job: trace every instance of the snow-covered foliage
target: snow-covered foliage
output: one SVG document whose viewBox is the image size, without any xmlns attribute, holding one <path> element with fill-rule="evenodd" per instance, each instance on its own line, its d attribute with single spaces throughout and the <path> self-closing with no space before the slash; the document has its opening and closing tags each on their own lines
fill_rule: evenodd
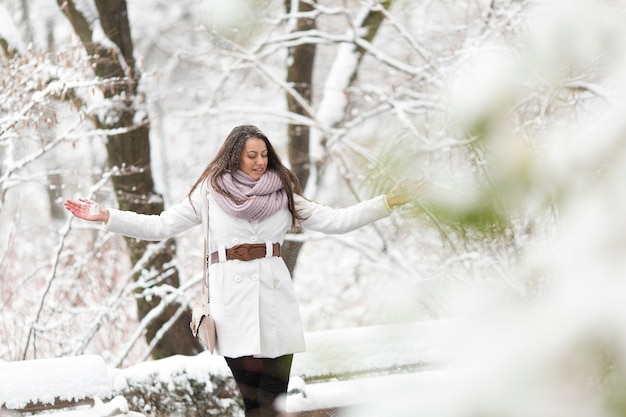
<svg viewBox="0 0 626 417">
<path fill-rule="evenodd" d="M 0 372 L 6 377 L 0 381 L 0 407 L 9 414 L 34 405 L 52 405 L 56 401 L 80 402 L 92 399 L 100 399 L 93 405 L 80 405 L 53 413 L 54 417 L 80 416 L 79 411 L 90 417 L 126 415 L 128 411 L 135 411 L 146 417 L 174 416 L 178 417 L 219 416 L 233 416 L 242 414 L 242 402 L 237 398 L 235 383 L 223 357 L 204 352 L 195 356 L 177 355 L 155 361 L 144 362 L 122 369 L 108 368 L 100 356 L 93 355 L 0 363 Z M 453 349 L 455 321 L 435 321 L 392 326 L 375 326 L 307 333 L 306 340 L 309 350 L 295 358 L 287 398 L 282 404 L 291 412 L 338 407 L 352 406 L 359 403 L 359 390 L 375 384 L 393 383 L 397 388 L 398 381 L 433 381 L 446 379 L 447 372 L 432 371 L 450 358 Z M 388 379 L 380 376 L 400 369 L 413 374 Z M 347 379 L 356 376 L 359 381 L 327 382 Z M 114 407 L 125 414 L 108 411 Z M 390 348 L 398 352 L 389 356 Z M 341 390 L 341 398 L 337 398 L 337 389 Z"/>
<path fill-rule="evenodd" d="M 257 123 L 286 156 L 286 123 L 301 123 L 314 128 L 313 161 L 317 172 L 306 196 L 331 205 L 345 205 L 388 189 L 395 180 L 407 176 L 426 176 L 430 183 L 429 194 L 375 225 L 345 236 L 329 237 L 305 234 L 294 280 L 308 330 L 391 323 L 453 316 L 466 321 L 463 346 L 469 354 L 454 364 L 461 370 L 451 384 L 441 384 L 442 396 L 432 395 L 416 405 L 411 387 L 393 402 L 398 410 L 381 412 L 374 403 L 357 415 L 415 415 L 418 404 L 427 415 L 591 415 L 598 416 L 625 415 L 626 348 L 624 337 L 626 198 L 622 182 L 626 175 L 624 112 L 626 106 L 624 2 L 604 0 L 536 1 L 395 1 L 372 43 L 354 39 L 364 8 L 379 7 L 378 1 L 320 1 L 314 12 L 318 29 L 310 33 L 288 32 L 292 16 L 285 15 L 282 1 L 231 3 L 251 12 L 228 14 L 247 30 L 214 25 L 214 13 L 232 13 L 213 2 L 141 0 L 128 3 L 151 125 L 154 176 L 168 205 L 181 199 L 234 124 Z M 102 102 L 84 56 L 75 49 L 61 18 L 54 20 L 57 50 L 48 52 L 35 35 L 33 48 L 2 62 L 0 101 L 0 286 L 0 358 L 8 360 L 99 352 L 112 365 L 130 365 L 146 356 L 133 311 L 134 284 L 121 239 L 91 229 L 56 212 L 63 197 L 94 196 L 105 205 L 113 203 L 100 132 L 94 132 L 88 118 Z M 295 115 L 285 111 L 285 48 L 303 42 L 314 42 L 319 46 L 310 116 Z M 179 294 L 192 300 L 197 288 L 201 252 L 197 230 L 179 237 L 177 264 L 184 282 Z M 7 3 L 7 11 L 17 16 L 17 1 Z M 359 62 L 355 53 L 367 51 Z M 390 407 L 389 397 L 379 406 Z"/>
</svg>

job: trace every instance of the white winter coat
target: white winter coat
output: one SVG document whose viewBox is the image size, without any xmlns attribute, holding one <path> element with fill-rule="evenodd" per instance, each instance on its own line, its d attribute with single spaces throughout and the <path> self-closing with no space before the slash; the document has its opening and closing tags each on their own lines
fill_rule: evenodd
<svg viewBox="0 0 626 417">
<path fill-rule="evenodd" d="M 291 226 L 291 215 L 286 207 L 273 215 L 260 221 L 250 221 L 234 218 L 226 214 L 210 196 L 205 187 L 198 187 L 191 196 L 192 205 L 188 198 L 158 215 L 143 215 L 132 212 L 109 209 L 110 217 L 105 230 L 145 240 L 161 240 L 178 234 L 194 226 L 202 224 L 209 234 L 209 253 L 218 251 L 221 261 L 211 265 L 209 282 L 211 311 L 217 327 L 217 353 L 227 357 L 251 356 L 272 358 L 305 350 L 304 336 L 298 306 L 289 272 L 281 257 L 268 257 L 249 261 L 225 260 L 225 249 L 241 243 L 283 243 L 285 235 Z M 307 200 L 296 194 L 295 199 L 296 207 L 305 219 L 300 223 L 303 228 L 326 233 L 346 233 L 389 215 L 391 211 L 382 195 L 347 208 L 333 209 Z"/>
</svg>

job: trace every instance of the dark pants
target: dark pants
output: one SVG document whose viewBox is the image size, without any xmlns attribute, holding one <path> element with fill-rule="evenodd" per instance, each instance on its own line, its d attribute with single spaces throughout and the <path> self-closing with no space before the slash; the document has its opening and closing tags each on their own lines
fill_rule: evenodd
<svg viewBox="0 0 626 417">
<path fill-rule="evenodd" d="M 275 400 L 282 395 L 286 396 L 293 356 L 290 354 L 276 358 L 257 358 L 249 356 L 234 358 L 225 358 L 243 398 L 246 417 L 273 417 L 279 415 L 274 406 Z"/>
</svg>

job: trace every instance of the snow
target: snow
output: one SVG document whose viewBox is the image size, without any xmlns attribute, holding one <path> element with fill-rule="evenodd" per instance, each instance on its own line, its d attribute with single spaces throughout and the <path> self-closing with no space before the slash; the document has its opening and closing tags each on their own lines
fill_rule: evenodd
<svg viewBox="0 0 626 417">
<path fill-rule="evenodd" d="M 449 82 L 449 100 L 456 116 L 465 128 L 470 129 L 474 127 L 496 113 L 508 108 L 507 102 L 513 98 L 520 79 L 516 74 L 519 64 L 515 62 L 511 52 L 502 46 L 492 45 L 478 49 L 473 49 L 466 52 L 467 56 L 461 60 L 459 67 L 454 79 Z"/>
<path fill-rule="evenodd" d="M 93 0 L 78 0 L 74 2 L 76 8 L 83 16 L 87 22 L 91 25 L 98 21 L 98 12 L 95 4 Z"/>
<path fill-rule="evenodd" d="M 112 374 L 101 357 L 94 355 L 85 356 L 56 358 L 28 361 L 8 362 L 0 363 L 0 404 L 12 409 L 25 407 L 29 402 L 36 403 L 53 404 L 55 398 L 68 401 L 76 401 L 92 397 L 110 397 L 112 393 Z"/>
<path fill-rule="evenodd" d="M 324 94 L 317 117 L 322 124 L 327 128 L 332 128 L 336 124 L 338 115 L 343 114 L 347 101 L 345 90 L 355 70 L 358 60 L 358 52 L 355 46 L 351 44 L 346 43 L 340 45 L 337 52 L 337 56 L 333 63 L 324 86 Z"/>
<path fill-rule="evenodd" d="M 384 125 L 406 124 L 419 133 L 410 137 L 419 149 L 421 136 L 428 137 L 433 187 L 447 188 L 459 203 L 475 183 L 477 170 L 487 169 L 504 192 L 504 204 L 529 213 L 527 229 L 515 236 L 515 242 L 465 240 L 456 251 L 447 251 L 435 227 L 427 228 L 419 214 L 398 210 L 392 217 L 354 235 L 306 243 L 300 255 L 295 283 L 307 329 L 335 328 L 306 333 L 307 352 L 296 354 L 286 407 L 292 411 L 351 405 L 352 416 L 568 416 L 614 417 L 613 401 L 622 397 L 626 379 L 626 256 L 626 213 L 624 136 L 625 104 L 624 55 L 623 13 L 607 13 L 608 2 L 578 1 L 540 2 L 526 37 L 515 38 L 513 20 L 505 41 L 497 38 L 497 18 L 478 29 L 471 21 L 486 18 L 464 2 L 427 2 L 416 8 L 403 1 L 395 15 L 398 26 L 415 15 L 428 25 L 406 25 L 406 33 L 435 58 L 425 80 L 436 78 L 437 84 L 425 84 L 409 71 L 410 80 L 373 66 L 359 72 L 360 81 L 370 79 L 375 88 L 347 87 L 357 59 L 354 46 L 344 41 L 318 62 L 326 90 L 314 100 L 319 103 L 316 135 L 333 134 L 332 127 L 357 113 L 368 109 L 358 101 L 372 100 L 373 108 L 396 101 L 398 109 L 406 109 L 401 122 L 392 116 L 374 117 L 359 130 L 340 124 L 347 141 L 370 135 L 367 127 L 376 126 L 372 135 L 393 134 L 372 140 L 407 149 L 393 138 L 404 134 Z M 134 321 L 134 291 L 123 292 L 130 267 L 113 237 L 75 225 L 65 240 L 60 240 L 59 231 L 70 231 L 68 223 L 42 216 L 46 203 L 44 182 L 38 178 L 64 164 L 64 193 L 113 195 L 104 177 L 94 186 L 93 172 L 103 173 L 105 151 L 86 141 L 104 133 L 77 129 L 71 146 L 52 156 L 49 166 L 28 166 L 41 155 L 28 151 L 25 140 L 49 140 L 30 131 L 11 130 L 3 138 L 2 157 L 12 188 L 1 198 L 10 210 L 2 210 L 2 258 L 16 261 L 0 269 L 15 280 L 2 281 L 2 338 L 1 357 L 59 355 L 57 359 L 0 363 L 0 403 L 12 408 L 59 399 L 95 398 L 95 406 L 55 413 L 55 417 L 133 415 L 124 399 L 114 394 L 130 384 L 156 379 L 167 383 L 182 374 L 209 381 L 208 375 L 230 375 L 222 357 L 205 354 L 134 363 L 146 346 L 133 347 L 145 330 Z M 172 183 L 169 201 L 179 200 L 218 145 L 228 124 L 244 116 L 261 119 L 269 131 L 282 132 L 283 96 L 249 72 L 239 79 L 237 68 L 190 24 L 185 28 L 195 39 L 169 37 L 176 21 L 188 23 L 183 2 L 174 18 L 156 13 L 167 1 L 150 8 L 140 1 L 128 4 L 137 10 L 138 55 L 153 53 L 145 63 L 164 72 L 144 74 L 154 82 L 151 100 L 163 108 L 154 120 L 162 129 L 164 161 L 152 169 Z M 473 151 L 490 151 L 474 167 L 453 153 L 462 144 L 452 123 L 471 129 L 495 114 L 502 130 Z M 196 235 L 180 236 L 177 261 L 187 290 L 195 276 L 200 255 Z M 365 174 L 346 164 L 349 174 L 339 179 L 328 166 L 319 178 L 334 205 L 354 202 L 335 192 L 339 182 Z M 241 3 L 210 2 L 196 7 L 207 22 L 219 15 L 237 20 L 246 17 L 232 9 Z M 424 108 L 424 118 L 407 110 L 444 94 L 436 86 L 446 86 L 451 107 Z M 77 93 L 93 106 L 105 109 L 99 89 L 77 80 Z M 0 34 L 16 45 L 21 43 L 7 11 L 0 4 Z M 35 93 L 30 103 L 47 107 L 51 90 L 66 91 L 61 81 Z M 401 45 L 372 45 L 400 60 L 416 61 L 410 48 L 396 55 Z M 52 280 L 51 267 L 59 263 L 54 290 L 46 300 L 37 273 Z M 426 302 L 438 315 L 453 319 L 397 324 L 427 316 Z M 98 319 L 88 332 L 74 330 L 94 309 Z M 39 305 L 52 315 L 49 321 L 34 319 L 30 312 Z M 213 66 L 232 69 L 232 85 L 220 77 Z M 322 156 L 321 142 L 311 141 L 313 159 Z M 33 329 L 38 342 L 26 343 L 23 329 Z M 443 9 L 464 14 L 461 21 L 451 22 Z M 49 249 L 62 247 L 68 251 L 56 257 Z M 78 2 L 82 10 L 93 7 L 91 0 Z M 101 355 L 67 356 L 83 350 Z M 385 324 L 346 329 L 351 324 Z M 255 109 L 259 95 L 265 100 L 261 110 Z M 208 76 L 195 78 L 191 66 Z M 219 99 L 219 109 L 204 105 Z M 508 116 L 524 119 L 510 125 Z M 128 367 L 110 368 L 119 361 Z M 421 97 L 416 103 L 403 97 Z M 506 2 L 489 2 L 504 8 Z"/>
<path fill-rule="evenodd" d="M 371 377 L 340 381 L 332 381 L 324 383 L 307 385 L 304 392 L 288 396 L 285 410 L 291 413 L 324 409 L 354 407 L 358 410 L 374 406 L 379 406 L 379 399 L 391 399 L 396 393 L 405 391 L 408 386 L 412 390 L 411 396 L 415 399 L 417 392 L 420 396 L 425 395 L 434 388 L 446 383 L 453 375 L 452 371 L 443 371 L 427 371 L 416 373 L 398 374 L 381 377 Z"/>
<path fill-rule="evenodd" d="M 124 398 L 120 396 L 116 396 L 112 400 L 105 402 L 98 398 L 94 398 L 94 405 L 86 407 L 78 407 L 74 410 L 62 411 L 58 412 L 48 413 L 45 415 L 52 417 L 111 417 L 115 416 L 120 417 L 144 417 L 144 415 L 140 413 L 134 412 L 128 409 L 128 404 Z"/>
<path fill-rule="evenodd" d="M 120 372 L 115 381 L 115 389 L 122 389 L 126 385 L 139 382 L 150 381 L 156 376 L 156 380 L 164 382 L 170 381 L 173 375 L 184 373 L 190 377 L 199 381 L 206 381 L 209 375 L 229 376 L 230 372 L 227 367 L 226 363 L 222 357 L 205 352 L 195 356 L 181 356 L 179 355 L 155 361 L 147 361 L 122 370 Z"/>
<path fill-rule="evenodd" d="M 408 382 L 421 384 L 441 378 L 446 374 L 428 370 L 418 373 L 392 375 L 403 367 L 420 367 L 425 368 L 438 366 L 450 357 L 455 324 L 452 320 L 388 326 L 373 326 L 358 328 L 314 332 L 306 334 L 307 352 L 295 354 L 286 408 L 290 411 L 342 406 L 358 404 L 364 390 L 375 392 L 381 389 L 392 390 Z M 108 368 L 101 357 L 94 355 L 0 363 L 0 404 L 10 409 L 24 408 L 28 403 L 52 404 L 55 398 L 74 401 L 95 397 L 99 399 L 114 398 L 108 402 L 99 401 L 87 410 L 89 415 L 100 416 L 106 410 L 113 408 L 127 413 L 122 400 L 114 395 L 130 385 L 154 381 L 169 383 L 179 375 L 208 383 L 211 375 L 225 377 L 232 375 L 222 357 L 205 352 L 195 356 L 175 356 L 155 361 L 148 361 L 123 369 Z M 357 377 L 349 381 L 305 384 L 304 379 L 324 380 L 332 376 L 382 372 L 387 374 L 392 369 L 390 377 Z M 61 412 L 53 415 L 71 416 L 71 412 Z"/>
<path fill-rule="evenodd" d="M 224 2 L 219 0 L 209 0 L 202 2 L 199 6 L 199 11 L 202 17 L 209 26 L 215 26 L 223 30 L 236 28 L 241 26 L 242 22 L 250 18 L 246 2 L 239 0 L 233 0 L 228 2 Z"/>
<path fill-rule="evenodd" d="M 442 363 L 449 359 L 451 354 L 450 350 L 454 332 L 454 321 L 439 321 L 389 325 L 367 326 L 356 328 L 311 332 L 306 334 L 307 351 L 296 355 L 293 366 L 293 374 L 308 377 L 323 377 L 331 374 L 336 375 L 358 373 L 367 370 L 371 372 L 378 370 L 382 371 L 419 364 L 431 364 Z"/>
<path fill-rule="evenodd" d="M 18 51 L 23 51 L 24 47 L 22 37 L 19 31 L 15 25 L 7 8 L 2 4 L 0 4 L 0 38 L 1 38 L 7 41 L 9 47 L 16 49 Z"/>
</svg>

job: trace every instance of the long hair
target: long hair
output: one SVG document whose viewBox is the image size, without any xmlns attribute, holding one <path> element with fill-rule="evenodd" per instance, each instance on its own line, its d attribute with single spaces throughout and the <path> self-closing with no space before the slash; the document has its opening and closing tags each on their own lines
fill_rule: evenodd
<svg viewBox="0 0 626 417">
<path fill-rule="evenodd" d="M 218 151 L 214 158 L 207 166 L 201 175 L 192 186 L 188 194 L 188 199 L 196 188 L 207 180 L 213 189 L 229 198 L 234 198 L 218 184 L 217 178 L 226 173 L 230 173 L 239 169 L 241 153 L 248 138 L 257 138 L 264 141 L 268 152 L 268 159 L 267 170 L 271 170 L 277 173 L 283 184 L 288 200 L 288 206 L 292 219 L 292 227 L 295 228 L 298 220 L 303 220 L 295 208 L 294 194 L 302 195 L 301 187 L 297 176 L 283 164 L 266 135 L 254 125 L 241 125 L 233 128 Z"/>
</svg>

